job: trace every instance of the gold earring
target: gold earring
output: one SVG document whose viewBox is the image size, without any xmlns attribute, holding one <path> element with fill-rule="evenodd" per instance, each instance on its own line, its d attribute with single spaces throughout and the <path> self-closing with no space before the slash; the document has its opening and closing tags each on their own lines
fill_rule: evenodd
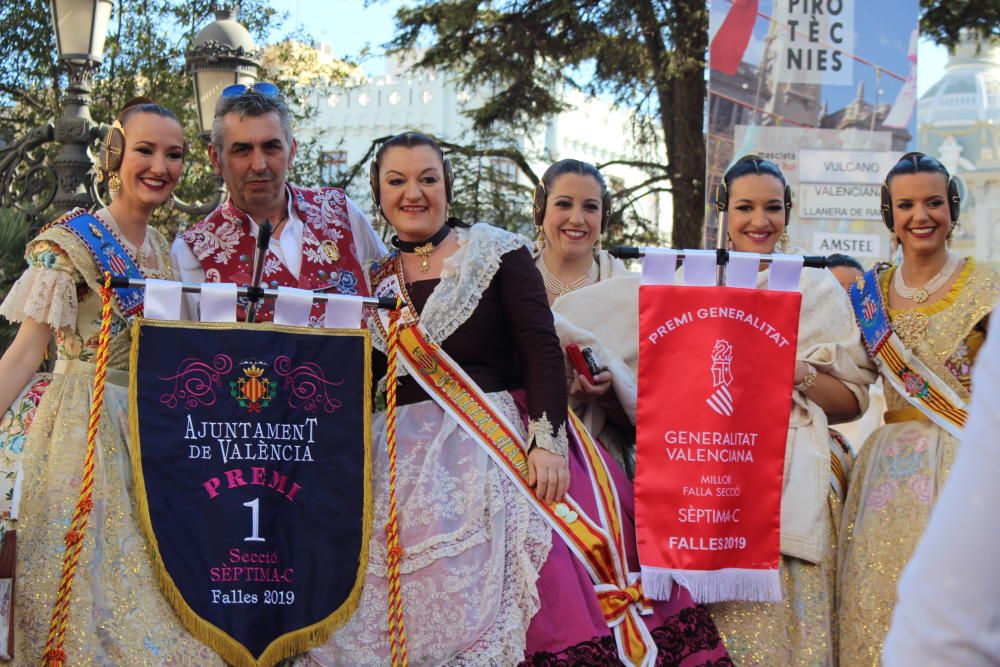
<svg viewBox="0 0 1000 667">
<path fill-rule="evenodd" d="M 165 201 L 163 205 L 166 211 L 170 212 L 174 209 L 175 203 L 175 198 L 172 192 Z"/>
<path fill-rule="evenodd" d="M 535 247 L 539 253 L 545 250 L 546 245 L 546 241 L 543 228 L 539 225 L 538 234 L 535 241 Z"/>
<path fill-rule="evenodd" d="M 118 197 L 122 183 L 120 178 L 117 172 L 111 172 L 108 178 L 108 190 L 111 200 L 114 201 Z"/>
<path fill-rule="evenodd" d="M 598 238 L 593 247 L 594 255 L 599 254 L 602 250 L 602 242 L 601 238 Z"/>
<path fill-rule="evenodd" d="M 898 251 L 899 245 L 899 241 L 898 236 L 893 232 L 890 237 L 891 258 L 894 258 Z"/>
<path fill-rule="evenodd" d="M 782 234 L 780 238 L 780 254 L 787 254 L 790 244 L 790 238 L 786 230 Z"/>
<path fill-rule="evenodd" d="M 725 248 L 728 250 L 732 250 L 733 248 L 733 243 L 731 238 L 732 237 L 727 234 L 727 236 L 725 244 Z"/>
</svg>

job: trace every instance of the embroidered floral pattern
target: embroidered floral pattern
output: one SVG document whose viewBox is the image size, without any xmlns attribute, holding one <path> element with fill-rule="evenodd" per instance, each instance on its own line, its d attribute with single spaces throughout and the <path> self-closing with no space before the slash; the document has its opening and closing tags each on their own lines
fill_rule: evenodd
<svg viewBox="0 0 1000 667">
<path fill-rule="evenodd" d="M 715 659 L 697 654 L 713 652 L 722 647 L 722 640 L 707 610 L 702 605 L 682 610 L 679 614 L 669 618 L 665 624 L 652 630 L 651 633 L 658 649 L 656 667 L 672 667 L 682 665 L 705 667 L 733 667 L 734 663 L 729 657 Z M 568 647 L 556 654 L 545 652 L 535 653 L 520 663 L 520 667 L 605 667 L 621 664 L 613 636 L 605 635 Z"/>
<path fill-rule="evenodd" d="M 218 263 L 227 263 L 235 252 L 242 235 L 242 229 L 238 221 L 230 218 L 224 214 L 224 220 L 218 224 L 209 222 L 194 227 L 184 234 L 196 257 L 200 261 L 205 259 L 214 254 L 213 260 Z"/>
<path fill-rule="evenodd" d="M 973 363 L 971 358 L 969 345 L 967 340 L 963 340 L 949 357 L 944 361 L 944 365 L 963 386 L 968 387 L 971 383 L 971 379 Z"/>
<path fill-rule="evenodd" d="M 338 282 L 338 291 L 343 294 L 353 295 L 358 293 L 357 287 L 358 283 L 358 279 L 352 271 L 344 270 L 339 273 Z"/>
<path fill-rule="evenodd" d="M 350 221 L 346 195 L 340 190 L 332 188 L 306 189 L 289 185 L 294 212 L 302 224 L 302 264 L 297 278 L 272 252 L 266 255 L 263 273 L 269 287 L 288 286 L 311 290 L 337 289 L 346 294 L 359 294 L 363 289 L 356 277 L 360 270 L 350 230 Z M 180 235 L 191 247 L 209 282 L 249 283 L 255 241 L 249 233 L 251 220 L 247 214 L 228 201 L 210 214 L 207 218 Z M 273 318 L 273 304 L 267 301 L 259 308 L 257 321 L 267 321 Z M 314 321 L 320 321 L 325 311 L 324 304 L 314 303 L 310 318 Z M 245 303 L 238 304 L 238 317 L 242 318 Z M 352 278 L 343 279 L 344 271 L 353 272 Z"/>
<path fill-rule="evenodd" d="M 927 398 L 929 395 L 929 383 L 919 374 L 911 370 L 904 370 L 900 376 L 904 384 L 906 391 L 912 396 L 919 398 Z"/>
</svg>

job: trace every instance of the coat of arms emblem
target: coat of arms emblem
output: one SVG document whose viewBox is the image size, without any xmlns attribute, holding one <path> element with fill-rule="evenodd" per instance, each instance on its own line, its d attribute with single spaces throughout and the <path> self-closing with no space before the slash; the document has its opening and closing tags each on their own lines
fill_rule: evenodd
<svg viewBox="0 0 1000 667">
<path fill-rule="evenodd" d="M 267 407 L 277 394 L 277 386 L 271 379 L 265 376 L 266 364 L 258 361 L 241 361 L 243 376 L 230 382 L 231 396 L 236 399 L 241 407 L 247 408 L 248 413 L 259 413 L 261 409 Z"/>
<path fill-rule="evenodd" d="M 733 381 L 732 367 L 733 355 L 733 345 L 724 339 L 720 339 L 715 342 L 711 355 L 712 364 L 711 369 L 713 380 L 713 392 L 706 401 L 710 408 L 719 415 L 731 417 L 734 410 L 734 401 L 728 387 Z"/>
</svg>

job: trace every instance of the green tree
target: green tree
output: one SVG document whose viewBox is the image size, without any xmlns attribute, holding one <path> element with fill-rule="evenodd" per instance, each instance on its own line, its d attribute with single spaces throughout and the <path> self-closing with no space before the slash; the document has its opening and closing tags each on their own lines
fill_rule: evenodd
<svg viewBox="0 0 1000 667">
<path fill-rule="evenodd" d="M 426 0 L 396 13 L 397 33 L 390 46 L 397 49 L 425 48 L 418 65 L 451 70 L 463 86 L 492 90 L 492 95 L 471 114 L 477 128 L 526 127 L 566 108 L 559 92 L 565 84 L 593 94 L 610 94 L 618 104 L 635 109 L 637 128 L 648 143 L 657 144 L 661 164 L 651 174 L 666 178 L 674 198 L 673 245 L 680 247 L 698 247 L 701 243 L 704 203 L 705 148 L 702 133 L 705 91 L 704 71 L 709 9 L 703 0 L 637 1 L 599 0 L 511 0 L 501 3 L 490 0 Z"/>
<path fill-rule="evenodd" d="M 993 37 L 1000 38 L 1000 4 L 995 0 L 921 0 L 922 15 L 921 20 L 921 31 L 939 44 L 952 48 L 958 44 L 962 30 L 971 30 L 983 38 Z"/>
<path fill-rule="evenodd" d="M 198 31 L 214 19 L 215 2 L 211 0 L 119 0 L 114 3 L 102 66 L 95 72 L 90 113 L 97 122 L 109 122 L 125 102 L 138 95 L 147 96 L 176 112 L 184 128 L 189 149 L 177 196 L 186 201 L 205 201 L 212 195 L 215 185 L 204 142 L 200 139 L 192 79 L 186 71 L 184 56 Z M 0 72 L 0 139 L 13 140 L 32 128 L 51 121 L 61 107 L 67 77 L 59 68 L 47 2 L 18 2 L 0 4 L 0 53 L 6 54 Z M 314 50 L 299 48 L 311 41 L 299 31 L 268 52 L 269 66 L 260 75 L 280 85 L 300 121 L 313 114 L 315 101 L 325 88 L 341 81 L 346 70 L 317 62 Z M 263 45 L 280 29 L 286 17 L 279 14 L 264 0 L 241 0 L 239 20 L 249 31 L 258 45 Z M 314 144 L 308 141 L 299 147 L 299 156 L 290 178 L 312 183 L 318 178 L 318 152 Z M 193 222 L 190 216 L 175 210 L 171 212 L 160 210 L 153 222 L 171 238 L 177 229 Z"/>
</svg>

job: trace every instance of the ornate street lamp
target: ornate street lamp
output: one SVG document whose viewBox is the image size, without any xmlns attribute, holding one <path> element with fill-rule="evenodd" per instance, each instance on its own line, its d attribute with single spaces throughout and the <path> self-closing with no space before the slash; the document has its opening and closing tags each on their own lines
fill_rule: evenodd
<svg viewBox="0 0 1000 667">
<path fill-rule="evenodd" d="M 216 104 L 224 88 L 237 83 L 249 85 L 257 80 L 262 55 L 246 28 L 236 20 L 233 9 L 215 9 L 216 20 L 204 27 L 193 40 L 193 46 L 185 55 L 188 71 L 192 75 L 198 114 L 200 134 L 203 141 L 208 142 L 210 138 Z M 213 199 L 203 204 L 189 204 L 178 199 L 175 204 L 178 209 L 191 214 L 204 215 L 213 210 L 219 203 L 224 195 L 224 184 L 221 178 L 216 177 L 216 187 Z"/>
<path fill-rule="evenodd" d="M 235 12 L 229 9 L 217 9 L 215 21 L 201 30 L 194 40 L 192 49 L 185 54 L 188 70 L 193 75 L 195 98 L 197 103 L 201 134 L 206 140 L 210 136 L 215 107 L 223 89 L 228 86 L 239 83 L 249 85 L 257 81 L 262 52 L 258 49 L 246 28 L 235 20 Z"/>
<path fill-rule="evenodd" d="M 44 222 L 46 214 L 59 214 L 75 207 L 91 208 L 100 201 L 94 178 L 94 160 L 89 148 L 106 133 L 108 127 L 92 121 L 89 107 L 93 72 L 101 63 L 113 1 L 109 0 L 49 0 L 60 65 L 66 70 L 69 80 L 59 117 L 0 147 L 0 207 L 17 210 L 29 218 L 31 228 L 35 229 Z M 204 28 L 195 39 L 194 48 L 186 54 L 189 69 L 194 75 L 201 134 L 208 138 L 215 104 L 224 86 L 233 83 L 251 83 L 256 80 L 261 55 L 246 29 L 236 21 L 231 10 L 216 11 L 217 20 Z M 224 189 L 219 179 L 213 200 L 200 204 L 179 203 L 178 208 L 191 214 L 203 214 L 212 210 L 221 199 Z M 60 149 L 47 165 L 43 147 L 55 140 Z"/>
<path fill-rule="evenodd" d="M 92 160 L 87 148 L 100 135 L 100 128 L 91 118 L 89 108 L 92 72 L 101 62 L 112 5 L 111 0 L 51 0 L 50 7 L 60 62 L 67 72 L 70 81 L 65 94 L 62 115 L 53 122 L 32 129 L 24 136 L 0 148 L 0 207 L 17 209 L 32 219 L 33 227 L 40 223 L 43 212 L 54 202 L 60 212 L 76 206 L 89 206 L 94 202 L 90 192 Z M 54 140 L 60 144 L 60 149 L 49 165 L 45 164 L 40 147 Z"/>
</svg>

